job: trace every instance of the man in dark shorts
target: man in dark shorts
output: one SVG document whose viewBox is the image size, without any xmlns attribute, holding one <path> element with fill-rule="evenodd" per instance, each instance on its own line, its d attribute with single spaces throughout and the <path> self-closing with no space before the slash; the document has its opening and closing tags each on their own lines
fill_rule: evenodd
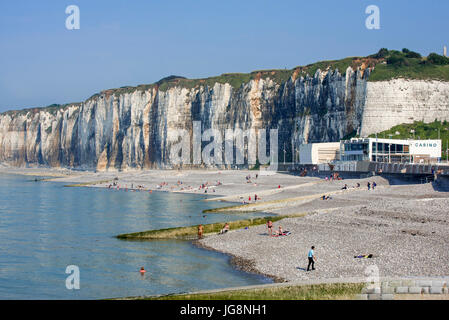
<svg viewBox="0 0 449 320">
<path fill-rule="evenodd" d="M 271 236 L 273 232 L 272 227 L 273 229 L 273 223 L 270 219 L 267 223 L 267 227 L 269 232 L 270 237 Z"/>
<path fill-rule="evenodd" d="M 314 248 L 315 248 L 313 245 L 309 251 L 308 256 L 308 264 L 307 271 L 311 270 L 310 269 L 310 266 L 312 266 L 312 270 L 315 270 L 314 265 L 315 258 L 314 253 Z"/>
</svg>

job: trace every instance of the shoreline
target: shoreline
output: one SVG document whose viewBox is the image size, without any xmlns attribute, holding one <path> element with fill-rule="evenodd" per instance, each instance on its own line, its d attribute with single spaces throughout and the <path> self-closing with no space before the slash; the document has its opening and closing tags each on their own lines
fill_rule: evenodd
<svg viewBox="0 0 449 320">
<path fill-rule="evenodd" d="M 232 267 L 238 270 L 242 271 L 246 273 L 258 275 L 271 280 L 275 283 L 284 283 L 288 281 L 280 277 L 273 275 L 263 273 L 258 270 L 255 266 L 255 261 L 241 257 L 228 253 L 222 252 L 201 242 L 198 240 L 191 241 L 192 245 L 202 249 L 217 252 L 225 255 L 231 258 L 229 261 Z"/>
<path fill-rule="evenodd" d="M 213 234 L 193 244 L 208 250 L 212 250 L 231 256 L 231 266 L 250 273 L 254 273 L 274 280 L 291 282 L 332 278 L 363 277 L 368 266 L 373 265 L 378 266 L 380 277 L 441 276 L 449 275 L 449 240 L 447 236 L 449 232 L 449 193 L 434 189 L 432 184 L 405 184 L 393 185 L 385 178 L 377 176 L 363 179 L 347 179 L 339 181 L 328 181 L 315 177 L 301 177 L 286 173 L 278 173 L 272 176 L 253 177 L 258 171 L 244 170 L 210 170 L 206 171 L 194 170 L 176 171 L 150 170 L 141 172 L 73 173 L 50 181 L 82 183 L 118 178 L 120 186 L 139 185 L 150 188 L 164 181 L 168 184 L 156 191 L 175 192 L 204 195 L 204 189 L 209 191 L 206 196 L 215 196 L 205 201 L 222 201 L 224 208 L 228 201 L 241 203 L 243 195 L 259 194 L 261 198 L 256 203 L 253 198 L 245 209 L 252 207 L 271 215 L 283 216 L 282 222 L 275 222 L 275 230 L 281 223 L 284 230 L 292 231 L 290 236 L 276 238 L 267 236 L 265 226 L 255 226 L 247 230 L 235 230 L 219 237 Z M 305 272 L 307 250 L 314 244 L 317 249 L 317 270 L 312 273 Z M 354 259 L 359 254 L 374 254 L 374 259 Z M 366 183 L 377 182 L 376 190 L 367 190 Z M 289 216 L 299 212 L 309 213 L 300 219 Z M 252 176 L 250 184 L 245 178 L 248 174 Z M 106 183 L 100 184 L 91 187 L 107 187 Z M 329 200 L 321 200 L 321 195 L 329 196 Z M 200 187 L 202 183 L 208 183 L 206 189 Z M 193 186 L 183 190 L 183 186 Z M 358 182 L 361 186 L 355 187 Z"/>
</svg>

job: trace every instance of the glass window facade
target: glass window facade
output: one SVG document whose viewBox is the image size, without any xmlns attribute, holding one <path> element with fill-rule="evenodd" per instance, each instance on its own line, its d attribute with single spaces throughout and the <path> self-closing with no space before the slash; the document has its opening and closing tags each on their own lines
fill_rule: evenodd
<svg viewBox="0 0 449 320">
<path fill-rule="evenodd" d="M 432 157 L 434 150 L 429 150 L 429 148 L 437 146 L 437 143 L 433 142 L 416 140 L 384 139 L 370 138 L 354 138 L 356 139 L 341 141 L 340 146 L 340 160 L 345 161 L 368 161 L 394 163 L 411 163 L 416 162 L 416 159 L 420 159 L 424 157 L 425 161 L 430 161 L 427 159 L 438 159 L 437 155 Z"/>
<path fill-rule="evenodd" d="M 345 151 L 361 151 L 368 150 L 368 146 L 369 147 L 368 143 L 345 143 L 344 146 Z"/>
<path fill-rule="evenodd" d="M 384 140 L 381 142 L 369 139 L 363 139 L 359 140 L 343 141 L 341 148 L 341 161 L 364 161 L 387 162 L 403 163 L 410 162 L 410 156 L 409 152 L 410 148 L 408 142 L 394 141 L 388 142 Z"/>
<path fill-rule="evenodd" d="M 369 142 L 359 141 L 361 142 L 351 142 L 347 141 L 349 142 L 344 142 L 343 147 L 341 151 L 341 160 L 346 161 L 364 161 L 369 160 Z"/>
<path fill-rule="evenodd" d="M 410 161 L 409 148 L 409 144 L 397 143 L 375 142 L 371 142 L 372 151 L 372 155 L 371 157 L 372 161 L 381 162 L 389 162 L 402 163 Z"/>
</svg>

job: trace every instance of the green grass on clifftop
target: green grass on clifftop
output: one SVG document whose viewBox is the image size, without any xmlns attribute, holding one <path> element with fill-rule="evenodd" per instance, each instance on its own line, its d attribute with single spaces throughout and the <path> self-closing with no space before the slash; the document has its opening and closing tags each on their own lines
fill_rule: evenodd
<svg viewBox="0 0 449 320">
<path fill-rule="evenodd" d="M 418 59 L 411 59 L 409 66 L 397 66 L 385 64 L 381 64 L 377 65 L 375 69 L 369 77 L 369 81 L 387 81 L 392 79 L 399 78 L 421 80 L 438 80 L 449 81 L 449 65 L 440 66 L 429 64 L 421 64 Z"/>
<path fill-rule="evenodd" d="M 401 51 L 382 49 L 371 57 L 383 60 L 382 63 L 376 65 L 374 70 L 369 77 L 369 81 L 387 81 L 392 79 L 399 78 L 422 80 L 438 80 L 449 81 L 449 58 L 432 53 L 427 57 L 423 57 L 418 53 L 409 50 L 405 48 Z"/>
<path fill-rule="evenodd" d="M 100 97 L 119 96 L 123 94 L 137 92 L 143 93 L 148 90 L 155 89 L 166 91 L 173 87 L 190 89 L 204 87 L 212 88 L 216 83 L 228 84 L 234 89 L 239 89 L 243 85 L 253 80 L 264 79 L 271 79 L 276 85 L 282 85 L 291 79 L 308 76 L 313 77 L 318 69 L 323 71 L 330 70 L 338 70 L 343 76 L 350 65 L 355 71 L 359 68 L 363 71 L 369 68 L 374 68 L 367 81 L 385 81 L 397 78 L 449 81 L 449 58 L 433 53 L 426 57 L 404 48 L 400 51 L 382 48 L 378 53 L 365 57 L 351 57 L 335 60 L 321 61 L 304 66 L 299 66 L 292 69 L 283 69 L 261 70 L 248 73 L 229 73 L 202 79 L 189 79 L 179 76 L 172 76 L 166 77 L 154 83 L 135 86 L 124 86 L 119 88 L 104 90 L 91 96 L 88 100 Z M 53 114 L 71 105 L 80 105 L 78 103 L 61 105 L 56 104 L 43 108 L 31 108 L 18 111 L 8 111 L 4 114 L 15 115 L 47 111 Z"/>
</svg>

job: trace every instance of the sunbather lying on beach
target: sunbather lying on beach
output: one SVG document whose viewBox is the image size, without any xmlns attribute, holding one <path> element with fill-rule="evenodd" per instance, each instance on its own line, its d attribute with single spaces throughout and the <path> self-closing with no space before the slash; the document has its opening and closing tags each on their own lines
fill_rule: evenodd
<svg viewBox="0 0 449 320">
<path fill-rule="evenodd" d="M 282 226 L 279 226 L 279 228 L 277 232 L 278 236 L 279 235 L 283 234 L 283 231 Z"/>
<path fill-rule="evenodd" d="M 283 230 L 282 227 L 283 226 L 279 226 L 278 232 L 277 230 L 274 236 L 286 236 L 290 234 L 290 232 L 288 231 Z"/>
</svg>

